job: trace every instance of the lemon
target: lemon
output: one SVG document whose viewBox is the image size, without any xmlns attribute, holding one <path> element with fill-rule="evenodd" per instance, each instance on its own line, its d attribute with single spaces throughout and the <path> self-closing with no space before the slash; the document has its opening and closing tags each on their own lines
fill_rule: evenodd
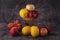
<svg viewBox="0 0 60 40">
<path fill-rule="evenodd" d="M 36 37 L 39 36 L 39 30 L 38 26 L 32 26 L 31 29 L 31 35 L 32 37 Z"/>
<path fill-rule="evenodd" d="M 19 14 L 21 18 L 25 18 L 28 17 L 28 10 L 24 8 L 23 10 L 22 8 L 19 12 Z"/>
<path fill-rule="evenodd" d="M 30 30 L 32 28 L 29 26 L 24 26 L 22 29 L 22 34 L 25 35 L 29 35 L 30 34 Z"/>
</svg>

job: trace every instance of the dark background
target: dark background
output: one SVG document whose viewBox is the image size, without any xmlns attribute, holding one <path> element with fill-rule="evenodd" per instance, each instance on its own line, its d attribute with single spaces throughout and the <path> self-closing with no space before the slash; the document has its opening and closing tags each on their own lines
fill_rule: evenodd
<svg viewBox="0 0 60 40">
<path fill-rule="evenodd" d="M 0 40 L 60 40 L 60 0 L 0 0 Z M 25 36 L 21 35 L 16 37 L 12 37 L 9 33 L 6 25 L 8 24 L 6 23 L 12 22 L 17 19 L 20 20 L 23 26 L 26 25 L 22 22 L 25 22 L 19 17 L 18 13 L 19 15 L 19 11 L 22 7 L 23 9 L 27 3 L 28 4 L 29 3 L 31 3 L 35 5 L 36 6 L 36 10 L 39 12 L 39 16 L 35 22 L 32 23 L 35 25 L 41 26 L 45 25 L 49 25 L 50 26 L 52 31 L 51 31 L 50 35 L 49 35 L 45 37 L 32 38 L 31 36 Z M 32 25 L 32 24 L 31 23 L 31 25 Z"/>
</svg>

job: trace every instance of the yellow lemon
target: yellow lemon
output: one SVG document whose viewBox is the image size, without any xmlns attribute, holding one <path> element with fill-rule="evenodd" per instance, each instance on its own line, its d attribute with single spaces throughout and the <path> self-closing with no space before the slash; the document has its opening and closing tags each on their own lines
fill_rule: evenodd
<svg viewBox="0 0 60 40">
<path fill-rule="evenodd" d="M 22 29 L 22 34 L 25 35 L 29 35 L 31 30 L 30 31 L 31 27 L 29 26 L 24 26 Z"/>
<path fill-rule="evenodd" d="M 25 18 L 28 17 L 28 10 L 24 8 L 23 10 L 22 8 L 19 12 L 19 14 L 21 18 Z"/>
<path fill-rule="evenodd" d="M 38 26 L 32 26 L 31 29 L 31 35 L 32 37 L 36 37 L 39 36 L 39 30 Z"/>
</svg>

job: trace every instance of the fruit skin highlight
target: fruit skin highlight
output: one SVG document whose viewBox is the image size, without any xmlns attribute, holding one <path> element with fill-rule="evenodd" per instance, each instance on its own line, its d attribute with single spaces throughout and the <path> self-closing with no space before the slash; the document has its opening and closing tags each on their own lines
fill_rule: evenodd
<svg viewBox="0 0 60 40">
<path fill-rule="evenodd" d="M 29 11 L 28 10 L 24 8 L 25 9 L 21 9 L 19 12 L 20 17 L 23 18 L 27 18 L 28 17 L 28 13 Z"/>
<path fill-rule="evenodd" d="M 40 31 L 40 35 L 42 36 L 46 36 L 48 34 L 48 30 L 45 28 L 41 28 Z"/>
<path fill-rule="evenodd" d="M 32 26 L 31 29 L 31 36 L 34 37 L 38 37 L 39 35 L 39 30 L 38 26 Z"/>
<path fill-rule="evenodd" d="M 22 29 L 22 34 L 25 35 L 29 35 L 30 33 L 31 27 L 29 26 L 24 26 Z"/>
<path fill-rule="evenodd" d="M 13 37 L 14 36 L 18 35 L 18 32 L 17 27 L 13 27 L 12 29 L 11 27 L 10 33 Z"/>
</svg>

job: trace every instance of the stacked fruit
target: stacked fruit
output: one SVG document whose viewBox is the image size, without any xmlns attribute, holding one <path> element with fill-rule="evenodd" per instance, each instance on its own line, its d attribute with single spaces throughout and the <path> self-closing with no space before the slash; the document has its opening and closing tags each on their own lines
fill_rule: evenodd
<svg viewBox="0 0 60 40">
<path fill-rule="evenodd" d="M 20 20 L 16 20 L 12 23 L 9 23 L 7 26 L 10 31 L 10 34 L 13 35 L 18 35 L 20 30 L 21 33 L 22 31 L 22 34 L 26 36 L 27 35 L 31 35 L 33 37 L 38 37 L 39 35 L 42 36 L 46 36 L 51 30 L 49 27 L 49 26 L 42 27 L 42 28 L 38 26 L 30 26 L 28 25 L 27 27 L 27 25 L 22 28 L 22 24 L 18 21 Z M 19 12 L 20 17 L 24 19 L 26 21 L 31 21 L 37 18 L 38 17 L 38 13 L 39 12 L 35 11 L 35 6 L 32 4 L 28 4 L 27 3 L 26 8 L 21 9 Z"/>
<path fill-rule="evenodd" d="M 32 4 L 28 4 L 27 3 L 26 8 L 22 8 L 19 12 L 20 17 L 27 21 L 32 21 L 32 20 L 37 18 L 38 17 L 38 13 L 39 12 L 35 11 L 35 6 Z"/>
<path fill-rule="evenodd" d="M 19 34 L 18 31 L 21 31 L 22 27 L 21 22 L 20 24 L 19 20 L 15 20 L 13 23 L 9 23 L 7 26 L 7 27 L 10 31 L 11 36 L 12 35 L 16 35 Z"/>
<path fill-rule="evenodd" d="M 33 37 L 38 37 L 40 35 L 41 36 L 45 36 L 49 33 L 51 29 L 47 26 L 40 28 L 42 27 L 36 26 L 27 26 L 27 25 L 23 27 L 22 26 L 20 22 L 18 21 L 20 20 L 17 20 L 12 23 L 9 23 L 7 26 L 10 31 L 9 31 L 11 35 L 13 35 L 14 36 L 19 34 L 19 31 L 22 32 L 23 35 L 28 36 L 26 35 L 31 35 Z"/>
</svg>

